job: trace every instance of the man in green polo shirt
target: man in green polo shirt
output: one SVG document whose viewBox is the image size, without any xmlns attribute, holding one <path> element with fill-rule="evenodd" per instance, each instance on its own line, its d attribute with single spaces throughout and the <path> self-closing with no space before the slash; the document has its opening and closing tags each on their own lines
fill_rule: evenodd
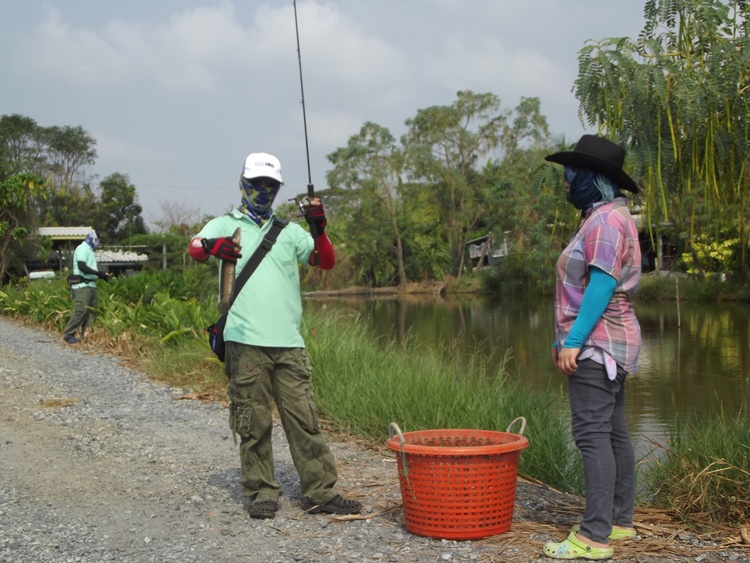
<svg viewBox="0 0 750 563">
<path fill-rule="evenodd" d="M 99 271 L 94 251 L 99 245 L 99 240 L 96 233 L 92 228 L 86 238 L 75 250 L 73 260 L 73 275 L 81 281 L 70 285 L 74 302 L 74 309 L 64 329 L 64 341 L 69 344 L 75 344 L 81 341 L 76 336 L 76 332 L 80 329 L 82 338 L 86 330 L 92 327 L 96 319 L 96 313 L 98 305 L 96 279 L 110 280 L 111 274 Z"/>
<path fill-rule="evenodd" d="M 230 425 L 234 435 L 239 435 L 243 494 L 252 501 L 248 514 L 254 518 L 274 518 L 281 490 L 274 476 L 272 445 L 272 399 L 276 402 L 295 466 L 299 475 L 304 509 L 310 513 L 352 514 L 360 512 L 362 503 L 341 497 L 333 488 L 338 478 L 335 461 L 322 435 L 311 388 L 311 366 L 300 331 L 302 308 L 298 265 L 314 266 L 326 270 L 333 268 L 335 261 L 334 249 L 325 232 L 326 219 L 321 200 L 314 198 L 305 202 L 305 217 L 313 236 L 296 223 L 289 223 L 281 230 L 275 243 L 237 295 L 229 311 L 224 332 L 226 344 L 225 371 L 229 377 Z M 274 215 L 272 204 L 282 185 L 281 167 L 277 158 L 267 153 L 253 153 L 247 157 L 240 179 L 241 205 L 232 212 L 209 221 L 191 241 L 189 255 L 199 261 L 206 261 L 210 254 L 221 260 L 236 263 L 236 275 L 240 272 L 272 226 Z M 241 233 L 241 254 L 233 244 L 232 235 L 239 226 Z"/>
</svg>

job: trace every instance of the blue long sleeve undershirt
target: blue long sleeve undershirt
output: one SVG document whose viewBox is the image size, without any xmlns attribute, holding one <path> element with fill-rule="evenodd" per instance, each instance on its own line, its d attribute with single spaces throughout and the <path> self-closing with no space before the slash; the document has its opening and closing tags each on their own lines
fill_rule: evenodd
<svg viewBox="0 0 750 563">
<path fill-rule="evenodd" d="M 583 296 L 580 311 L 569 333 L 565 339 L 564 348 L 581 348 L 596 324 L 604 312 L 614 292 L 617 282 L 615 278 L 596 267 L 590 267 L 590 279 Z"/>
</svg>

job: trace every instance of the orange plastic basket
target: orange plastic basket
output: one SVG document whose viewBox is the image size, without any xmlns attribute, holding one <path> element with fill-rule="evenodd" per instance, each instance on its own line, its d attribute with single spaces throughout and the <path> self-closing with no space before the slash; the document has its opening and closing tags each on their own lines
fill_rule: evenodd
<svg viewBox="0 0 750 563">
<path fill-rule="evenodd" d="M 443 539 L 458 540 L 479 539 L 507 532 L 511 527 L 515 498 L 519 451 L 528 446 L 528 440 L 522 434 L 527 421 L 520 416 L 509 425 L 508 432 L 461 429 L 428 430 L 403 433 L 394 422 L 390 426 L 387 447 L 396 452 L 400 486 L 403 503 L 406 528 L 413 534 Z M 521 434 L 509 433 L 516 421 L 522 421 Z"/>
</svg>

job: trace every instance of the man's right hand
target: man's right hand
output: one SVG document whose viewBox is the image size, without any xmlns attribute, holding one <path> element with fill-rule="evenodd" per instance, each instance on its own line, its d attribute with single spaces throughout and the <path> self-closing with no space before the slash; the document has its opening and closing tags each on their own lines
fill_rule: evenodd
<svg viewBox="0 0 750 563">
<path fill-rule="evenodd" d="M 222 238 L 206 239 L 201 239 L 201 244 L 206 253 L 214 256 L 222 260 L 236 263 L 239 258 L 241 258 L 241 255 L 235 247 L 231 237 L 220 237 Z"/>
<path fill-rule="evenodd" d="M 304 198 L 303 203 L 304 213 L 304 217 L 309 226 L 311 235 L 316 239 L 325 232 L 327 221 L 322 202 L 321 202 L 319 198 Z"/>
</svg>

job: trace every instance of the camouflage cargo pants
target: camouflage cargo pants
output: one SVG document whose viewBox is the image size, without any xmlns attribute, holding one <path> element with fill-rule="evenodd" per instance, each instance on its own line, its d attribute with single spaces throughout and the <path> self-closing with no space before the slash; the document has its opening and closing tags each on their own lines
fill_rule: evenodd
<svg viewBox="0 0 750 563">
<path fill-rule="evenodd" d="M 243 494 L 256 502 L 265 500 L 278 501 L 281 491 L 274 475 L 274 462 L 272 448 L 272 399 L 275 401 L 289 445 L 292 459 L 299 476 L 302 494 L 315 504 L 323 504 L 335 496 L 334 486 L 338 477 L 334 458 L 321 432 L 318 415 L 311 388 L 311 366 L 306 350 L 302 348 L 281 348 L 257 347 L 227 341 L 225 369 L 230 378 L 228 393 L 230 401 L 230 427 L 235 435 L 239 435 Z"/>
</svg>

